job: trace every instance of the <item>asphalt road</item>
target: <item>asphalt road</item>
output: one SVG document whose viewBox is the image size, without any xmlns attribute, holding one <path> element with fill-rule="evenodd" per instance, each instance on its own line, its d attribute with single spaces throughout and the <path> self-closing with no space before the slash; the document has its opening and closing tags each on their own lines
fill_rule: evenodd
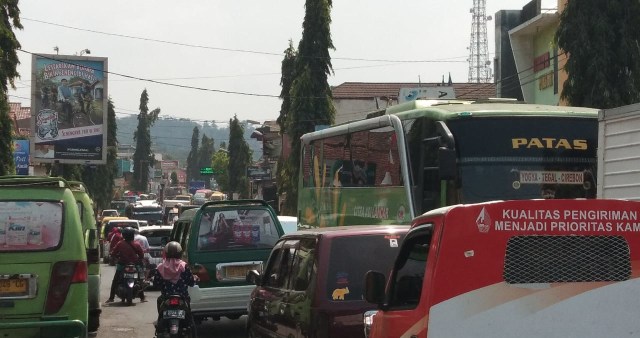
<svg viewBox="0 0 640 338">
<path fill-rule="evenodd" d="M 154 328 L 153 323 L 157 318 L 156 301 L 159 291 L 146 291 L 146 297 L 149 302 L 141 303 L 139 299 L 135 300 L 132 306 L 127 306 L 121 302 L 116 298 L 116 302 L 108 304 L 104 304 L 109 295 L 109 290 L 115 269 L 116 268 L 102 263 L 101 270 L 101 298 L 103 302 L 100 328 L 97 333 L 92 337 L 105 338 L 125 338 L 154 337 Z M 219 338 L 223 337 L 232 338 L 237 338 L 246 337 L 244 330 L 246 323 L 246 315 L 237 320 L 230 320 L 225 318 L 218 321 L 207 320 L 198 327 L 198 338 Z"/>
</svg>

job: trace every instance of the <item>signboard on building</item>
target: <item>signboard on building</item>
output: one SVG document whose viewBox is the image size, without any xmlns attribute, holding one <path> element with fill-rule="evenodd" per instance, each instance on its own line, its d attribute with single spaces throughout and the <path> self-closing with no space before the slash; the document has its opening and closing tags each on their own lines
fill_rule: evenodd
<svg viewBox="0 0 640 338">
<path fill-rule="evenodd" d="M 16 175 L 29 175 L 29 140 L 13 140 L 14 154 L 14 159 L 16 171 Z"/>
<path fill-rule="evenodd" d="M 450 99 L 455 99 L 455 92 L 453 86 L 438 86 L 436 87 L 426 87 L 404 88 L 400 88 L 398 96 L 398 103 L 401 103 L 411 101 L 418 99 L 439 99 L 443 100 Z"/>
<path fill-rule="evenodd" d="M 107 89 L 107 58 L 79 56 L 34 54 L 32 58 L 31 121 L 33 140 L 31 144 L 31 151 L 33 162 L 40 163 L 102 164 L 106 163 L 107 113 L 108 94 Z"/>
<path fill-rule="evenodd" d="M 179 166 L 179 162 L 176 160 L 164 160 L 160 162 L 161 164 L 161 170 L 164 172 L 171 171 L 175 171 L 177 170 Z"/>
<path fill-rule="evenodd" d="M 247 176 L 249 179 L 258 180 L 266 180 L 271 179 L 271 170 L 270 168 L 266 168 L 260 167 L 252 166 L 247 168 Z"/>
</svg>

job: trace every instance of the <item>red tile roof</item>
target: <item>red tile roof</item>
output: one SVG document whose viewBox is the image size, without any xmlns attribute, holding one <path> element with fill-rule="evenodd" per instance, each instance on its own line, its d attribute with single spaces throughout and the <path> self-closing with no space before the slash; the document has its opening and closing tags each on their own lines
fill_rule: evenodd
<svg viewBox="0 0 640 338">
<path fill-rule="evenodd" d="M 332 88 L 333 99 L 358 99 L 378 97 L 386 97 L 390 99 L 396 100 L 399 92 L 401 88 L 432 87 L 437 87 L 441 85 L 440 83 L 373 83 L 351 82 L 346 82 Z M 453 87 L 457 99 L 484 99 L 496 97 L 496 85 L 493 83 L 453 83 Z"/>
</svg>

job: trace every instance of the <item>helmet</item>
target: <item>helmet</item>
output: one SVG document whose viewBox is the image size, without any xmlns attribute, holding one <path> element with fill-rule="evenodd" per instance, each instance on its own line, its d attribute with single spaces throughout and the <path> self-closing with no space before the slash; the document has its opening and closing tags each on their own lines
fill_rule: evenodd
<svg viewBox="0 0 640 338">
<path fill-rule="evenodd" d="M 121 231 L 122 233 L 123 239 L 126 241 L 133 241 L 135 235 L 135 231 L 134 229 L 130 227 L 126 227 Z"/>
<path fill-rule="evenodd" d="M 167 259 L 172 258 L 180 258 L 182 254 L 182 249 L 180 243 L 179 243 L 175 241 L 171 241 L 165 245 L 164 250 L 165 256 Z"/>
</svg>

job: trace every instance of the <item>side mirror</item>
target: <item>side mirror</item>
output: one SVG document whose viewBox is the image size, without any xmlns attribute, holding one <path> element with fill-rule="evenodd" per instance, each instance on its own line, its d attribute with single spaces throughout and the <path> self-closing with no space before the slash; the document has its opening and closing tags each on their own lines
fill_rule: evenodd
<svg viewBox="0 0 640 338">
<path fill-rule="evenodd" d="M 385 275 L 379 272 L 375 271 L 368 271 L 365 275 L 365 280 L 363 293 L 366 301 L 381 306 L 384 300 L 385 285 L 386 281 Z"/>
<path fill-rule="evenodd" d="M 260 273 L 256 270 L 255 269 L 247 272 L 246 278 L 246 282 L 258 286 L 262 285 L 261 284 L 261 277 Z"/>
</svg>

